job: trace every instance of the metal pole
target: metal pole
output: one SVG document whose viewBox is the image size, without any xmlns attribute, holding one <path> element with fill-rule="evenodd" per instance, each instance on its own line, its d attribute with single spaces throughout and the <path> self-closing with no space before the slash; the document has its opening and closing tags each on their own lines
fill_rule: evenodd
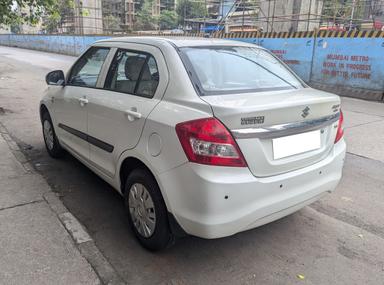
<svg viewBox="0 0 384 285">
<path fill-rule="evenodd" d="M 350 22 L 349 29 L 353 28 L 352 27 L 354 14 L 355 8 L 356 0 L 353 0 L 352 4 L 352 8 Z"/>
<path fill-rule="evenodd" d="M 333 20 L 333 26 L 336 26 L 336 22 L 335 24 L 336 20 L 336 16 L 338 13 L 338 2 L 334 2 L 337 4 L 335 4 L 335 8 Z M 328 24 L 327 22 L 327 26 L 328 28 Z"/>
<path fill-rule="evenodd" d="M 242 31 L 244 31 L 244 19 L 245 13 L 244 0 L 242 0 L 242 7 L 243 11 L 242 20 Z"/>
<path fill-rule="evenodd" d="M 306 31 L 309 31 L 310 15 L 311 15 L 312 4 L 312 0 L 310 0 L 309 8 L 308 13 L 308 19 Z"/>
<path fill-rule="evenodd" d="M 274 23 L 275 11 L 276 4 L 276 0 L 272 0 L 274 1 L 273 4 L 273 9 L 272 18 L 271 29 L 273 33 L 274 27 L 273 28 Z"/>
<path fill-rule="evenodd" d="M 97 15 L 98 17 L 97 12 L 99 9 L 97 7 L 97 0 L 95 0 L 95 14 L 94 19 L 95 21 L 96 33 L 98 33 L 100 28 L 97 24 Z"/>
<path fill-rule="evenodd" d="M 184 31 L 186 28 L 186 20 L 185 22 L 186 16 L 186 7 L 188 2 L 187 1 L 189 0 L 184 0 Z"/>
<path fill-rule="evenodd" d="M 224 17 L 224 0 L 221 0 L 221 21 Z"/>
<path fill-rule="evenodd" d="M 271 0 L 269 0 L 268 3 L 268 9 L 267 24 L 267 32 L 266 30 L 267 34 L 269 30 L 269 24 L 270 16 L 270 12 Z"/>
<path fill-rule="evenodd" d="M 206 21 L 207 7 L 207 0 L 204 0 L 205 9 L 204 12 L 204 19 L 203 26 L 204 32 L 205 34 L 206 25 Z"/>
</svg>

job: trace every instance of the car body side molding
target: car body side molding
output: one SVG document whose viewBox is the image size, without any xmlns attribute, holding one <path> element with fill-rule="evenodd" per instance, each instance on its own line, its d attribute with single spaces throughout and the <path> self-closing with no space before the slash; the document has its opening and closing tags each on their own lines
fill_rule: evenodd
<svg viewBox="0 0 384 285">
<path fill-rule="evenodd" d="M 99 148 L 107 152 L 112 153 L 114 149 L 114 146 L 107 143 L 80 131 L 63 124 L 59 123 L 58 126 L 62 129 L 82 139 Z"/>
</svg>

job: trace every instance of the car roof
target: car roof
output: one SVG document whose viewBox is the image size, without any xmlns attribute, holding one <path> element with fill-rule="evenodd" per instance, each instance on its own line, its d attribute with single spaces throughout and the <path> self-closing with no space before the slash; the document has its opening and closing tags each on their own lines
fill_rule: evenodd
<svg viewBox="0 0 384 285">
<path fill-rule="evenodd" d="M 96 43 L 118 42 L 127 43 L 137 43 L 148 44 L 157 46 L 166 43 L 179 47 L 205 46 L 242 46 L 255 47 L 255 44 L 254 44 L 232 40 L 229 40 L 213 38 L 187 37 L 177 36 L 169 37 L 165 37 L 141 36 L 137 36 L 133 37 L 115 37 L 98 41 Z"/>
</svg>

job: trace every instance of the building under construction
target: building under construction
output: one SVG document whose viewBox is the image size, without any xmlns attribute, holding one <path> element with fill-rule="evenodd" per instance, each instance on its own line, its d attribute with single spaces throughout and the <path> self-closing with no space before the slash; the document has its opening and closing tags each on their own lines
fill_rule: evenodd
<svg viewBox="0 0 384 285">
<path fill-rule="evenodd" d="M 101 0 L 74 0 L 74 4 L 73 7 L 67 7 L 65 10 L 61 11 L 61 22 L 58 28 L 58 33 L 89 34 L 103 34 L 102 9 Z"/>
<path fill-rule="evenodd" d="M 292 31 L 311 30 L 319 26 L 320 22 L 320 17 L 315 22 L 311 17 L 315 14 L 321 14 L 323 6 L 323 0 L 266 0 L 262 1 L 258 0 L 208 0 L 208 6 L 214 7 L 209 15 L 206 19 L 189 19 L 188 22 L 192 25 L 199 24 L 200 29 L 207 31 L 214 30 L 225 30 L 226 32 L 241 31 L 256 31 L 260 30 L 267 31 Z"/>
<path fill-rule="evenodd" d="M 381 29 L 384 10 L 384 0 L 288 0 L 284 1 L 272 0 L 260 1 L 260 6 L 261 12 L 258 18 L 260 25 L 264 31 L 278 32 L 293 31 L 311 31 L 315 29 L 341 30 L 362 29 Z"/>
<path fill-rule="evenodd" d="M 196 30 L 208 32 L 215 31 L 223 31 L 227 32 L 238 31 L 290 32 L 303 31 L 311 31 L 315 29 L 337 29 L 341 30 L 358 29 L 379 29 L 383 27 L 384 0 L 204 0 L 208 9 L 208 16 L 203 18 L 193 19 L 187 19 L 188 24 Z"/>
<path fill-rule="evenodd" d="M 309 31 L 316 29 L 346 30 L 355 29 L 383 29 L 384 0 L 183 0 L 192 3 L 201 5 L 207 11 L 199 17 L 187 18 L 182 15 L 177 15 L 184 20 L 180 23 L 179 30 L 210 33 L 220 31 L 224 32 L 245 31 L 284 32 Z M 62 20 L 58 32 L 63 33 L 86 34 L 117 33 L 135 31 L 135 18 L 143 4 L 143 0 L 75 0 L 74 7 L 66 9 L 62 15 Z M 177 0 L 154 0 L 152 6 L 152 16 L 159 16 L 163 10 L 176 10 Z"/>
<path fill-rule="evenodd" d="M 323 0 L 288 0 L 284 1 L 260 1 L 260 13 L 258 19 L 259 25 L 263 31 L 283 32 L 308 31 L 320 27 L 321 18 L 316 15 L 321 15 L 323 7 Z"/>
<path fill-rule="evenodd" d="M 108 33 L 109 32 L 130 31 L 134 30 L 135 18 L 138 12 L 141 8 L 142 2 L 138 0 L 102 0 L 103 11 L 104 31 Z M 152 16 L 159 16 L 162 10 L 175 10 L 175 0 L 154 0 L 152 7 Z M 118 20 L 118 25 L 113 26 L 108 23 L 111 19 Z"/>
</svg>

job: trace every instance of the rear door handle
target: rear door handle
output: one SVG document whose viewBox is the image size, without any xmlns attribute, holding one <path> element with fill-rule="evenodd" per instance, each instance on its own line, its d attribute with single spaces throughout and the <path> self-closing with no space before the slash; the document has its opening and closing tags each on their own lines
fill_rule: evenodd
<svg viewBox="0 0 384 285">
<path fill-rule="evenodd" d="M 80 103 L 80 104 L 83 108 L 87 103 L 88 105 L 89 100 L 84 97 L 78 99 Z"/>
<path fill-rule="evenodd" d="M 137 113 L 137 108 L 135 107 L 131 108 L 130 110 L 126 110 L 125 113 L 127 117 L 128 120 L 132 122 L 133 121 L 137 119 L 140 119 L 142 116 L 142 114 L 138 112 Z"/>
</svg>

